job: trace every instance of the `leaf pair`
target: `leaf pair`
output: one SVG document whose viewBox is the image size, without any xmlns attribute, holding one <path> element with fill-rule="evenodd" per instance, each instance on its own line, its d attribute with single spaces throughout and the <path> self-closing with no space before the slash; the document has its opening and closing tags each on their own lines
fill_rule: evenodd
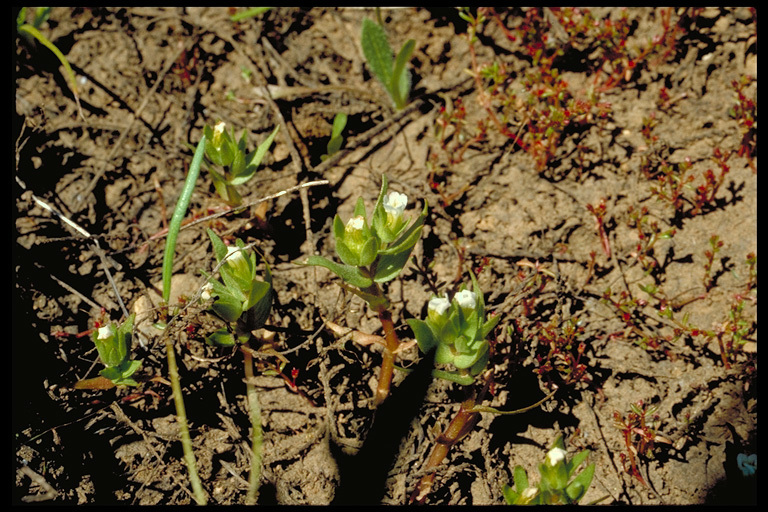
<svg viewBox="0 0 768 512">
<path fill-rule="evenodd" d="M 405 42 L 396 57 L 393 57 L 393 51 L 389 43 L 383 27 L 365 17 L 362 24 L 361 41 L 363 52 L 372 72 L 385 88 L 397 109 L 403 109 L 407 103 L 411 87 L 411 75 L 406 66 L 415 47 L 415 41 L 411 39 Z"/>
</svg>

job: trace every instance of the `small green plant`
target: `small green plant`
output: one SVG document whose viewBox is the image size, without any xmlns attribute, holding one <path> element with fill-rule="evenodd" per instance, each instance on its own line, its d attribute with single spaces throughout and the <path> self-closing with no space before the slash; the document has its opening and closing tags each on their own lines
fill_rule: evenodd
<svg viewBox="0 0 768 512">
<path fill-rule="evenodd" d="M 347 122 L 347 115 L 343 112 L 338 112 L 334 118 L 331 136 L 327 146 L 327 153 L 321 156 L 321 160 L 324 161 L 332 156 L 340 150 L 344 140 L 342 134 Z"/>
<path fill-rule="evenodd" d="M 278 125 L 266 139 L 252 152 L 248 153 L 246 149 L 247 143 L 247 133 L 244 129 L 239 140 L 235 138 L 234 127 L 229 133 L 224 122 L 220 122 L 212 128 L 206 124 L 204 129 L 205 141 L 205 154 L 209 162 L 222 169 L 221 173 L 209 165 L 208 169 L 213 181 L 215 189 L 221 198 L 231 206 L 239 206 L 243 199 L 236 188 L 253 178 L 257 169 L 273 141 L 279 129 Z"/>
<path fill-rule="evenodd" d="M 479 375 L 486 366 L 490 355 L 490 346 L 486 338 L 500 320 L 500 316 L 493 316 L 486 320 L 483 296 L 474 275 L 472 275 L 473 291 L 463 288 L 450 300 L 446 297 L 433 297 L 428 304 L 427 320 L 410 319 L 406 320 L 414 333 L 420 350 L 426 354 L 435 349 L 435 363 L 443 365 L 452 365 L 458 372 L 439 372 L 436 376 L 464 384 L 473 384 L 475 376 Z"/>
<path fill-rule="evenodd" d="M 514 472 L 514 489 L 506 484 L 503 489 L 503 495 L 508 504 L 519 505 L 527 505 L 576 504 L 581 500 L 591 484 L 594 475 L 595 463 L 586 466 L 582 471 L 576 472 L 589 455 L 589 450 L 583 450 L 568 461 L 562 436 L 558 436 L 550 449 L 547 453 L 544 462 L 538 465 L 540 480 L 538 484 L 534 486 L 530 485 L 526 470 L 520 466 L 516 466 Z"/>
<path fill-rule="evenodd" d="M 227 246 L 212 230 L 207 229 L 223 283 L 202 272 L 208 280 L 201 295 L 202 301 L 216 297 L 210 309 L 230 325 L 226 328 L 219 329 L 207 337 L 206 341 L 211 345 L 228 346 L 248 342 L 251 336 L 251 331 L 261 328 L 271 312 L 272 296 L 272 279 L 270 267 L 265 263 L 264 280 L 258 279 L 256 255 L 254 251 L 247 248 L 242 240 L 237 239 L 235 247 Z"/>
<path fill-rule="evenodd" d="M 412 38 L 404 43 L 396 57 L 393 56 L 393 51 L 388 41 L 387 34 L 381 25 L 365 17 L 362 22 L 361 43 L 364 55 L 373 74 L 382 84 L 398 110 L 404 108 L 408 102 L 412 81 L 410 72 L 405 68 L 415 47 L 415 42 Z"/>
<path fill-rule="evenodd" d="M 34 38 L 47 48 L 54 53 L 63 66 L 66 72 L 66 77 L 73 94 L 81 119 L 83 116 L 81 106 L 79 100 L 79 96 L 75 74 L 66 58 L 56 45 L 55 45 L 46 37 L 39 30 L 42 25 L 49 18 L 51 7 L 40 7 L 35 9 L 32 23 L 26 23 L 27 11 L 27 7 L 22 7 L 17 15 L 16 26 L 19 33 L 28 38 Z"/>
<path fill-rule="evenodd" d="M 226 327 L 217 330 L 205 338 L 207 343 L 216 346 L 232 346 L 240 343 L 243 354 L 246 380 L 246 390 L 252 429 L 252 454 L 249 487 L 246 497 L 246 504 L 255 504 L 257 499 L 261 467 L 262 438 L 261 411 L 256 390 L 252 382 L 253 374 L 253 359 L 248 345 L 253 336 L 253 332 L 262 327 L 269 316 L 272 306 L 273 294 L 271 270 L 265 261 L 265 271 L 263 280 L 258 277 L 256 254 L 239 239 L 235 240 L 235 247 L 227 246 L 212 230 L 207 229 L 223 283 L 203 272 L 208 281 L 201 294 L 201 300 L 206 301 L 214 299 L 210 309 L 227 323 Z"/>
<path fill-rule="evenodd" d="M 420 215 L 412 222 L 403 216 L 408 200 L 407 196 L 397 192 L 388 193 L 388 179 L 383 175 L 381 190 L 373 211 L 371 224 L 368 223 L 364 200 L 359 197 L 354 210 L 354 215 L 345 225 L 338 214 L 334 217 L 333 230 L 336 244 L 335 250 L 342 263 L 338 263 L 317 255 L 310 256 L 305 264 L 325 267 L 343 279 L 342 287 L 364 299 L 379 318 L 385 333 L 385 346 L 375 402 L 379 405 L 388 396 L 394 365 L 395 354 L 400 345 L 400 341 L 395 331 L 389 307 L 389 302 L 379 284 L 390 281 L 398 276 L 405 266 L 414 247 L 420 238 L 423 225 L 428 212 L 426 200 Z"/>
<path fill-rule="evenodd" d="M 116 385 L 129 385 L 134 386 L 138 383 L 131 377 L 141 366 L 141 360 L 132 360 L 130 355 L 133 324 L 135 315 L 131 314 L 123 323 L 116 326 L 111 322 L 101 326 L 98 322 L 91 336 L 96 347 L 100 358 L 105 368 L 99 372 L 101 376 L 109 380 Z"/>
<path fill-rule="evenodd" d="M 485 303 L 475 276 L 471 274 L 473 290 L 468 290 L 463 286 L 450 300 L 447 296 L 430 298 L 426 320 L 411 319 L 407 321 L 413 331 L 420 349 L 423 353 L 428 354 L 434 350 L 434 362 L 441 365 L 449 365 L 456 368 L 448 371 L 437 369 L 433 371 L 433 375 L 466 386 L 471 396 L 462 402 L 461 407 L 434 446 L 424 469 L 428 473 L 421 478 L 410 498 L 411 502 L 423 503 L 430 491 L 435 478 L 435 470 L 446 456 L 451 448 L 470 432 L 479 419 L 481 412 L 501 412 L 494 409 L 478 406 L 489 386 L 485 385 L 479 394 L 469 387 L 475 383 L 476 379 L 486 368 L 490 355 L 490 345 L 487 338 L 500 319 L 497 315 L 486 319 Z"/>
</svg>

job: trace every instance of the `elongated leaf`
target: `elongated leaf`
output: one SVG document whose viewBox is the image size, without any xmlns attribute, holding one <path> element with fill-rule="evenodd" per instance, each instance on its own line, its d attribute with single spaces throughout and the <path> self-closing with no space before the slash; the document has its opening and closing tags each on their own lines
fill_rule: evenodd
<svg viewBox="0 0 768 512">
<path fill-rule="evenodd" d="M 362 22 L 361 43 L 362 49 L 369 66 L 373 74 L 382 84 L 392 97 L 392 91 L 390 85 L 392 82 L 393 60 L 393 52 L 390 46 L 385 32 L 382 26 L 365 17 Z"/>
<path fill-rule="evenodd" d="M 347 121 L 347 114 L 343 112 L 338 112 L 334 118 L 331 136 L 332 139 L 340 137 L 341 134 L 346 125 Z"/>
<path fill-rule="evenodd" d="M 410 72 L 405 69 L 407 63 L 414 50 L 415 44 L 415 40 L 409 39 L 403 46 L 397 56 L 395 61 L 390 90 L 393 92 L 393 99 L 397 108 L 401 109 L 406 105 L 410 91 L 411 83 Z"/>
<path fill-rule="evenodd" d="M 228 251 L 227 247 L 224 243 L 216 234 L 216 233 L 209 228 L 207 228 L 206 231 L 212 244 L 217 262 L 220 262 L 226 255 Z"/>
<path fill-rule="evenodd" d="M 575 478 L 568 486 L 566 490 L 566 493 L 573 502 L 578 502 L 586 492 L 590 485 L 594 475 L 595 467 L 595 463 L 591 464 Z"/>
<path fill-rule="evenodd" d="M 175 248 L 179 230 L 189 204 L 204 156 L 206 139 L 205 134 L 199 142 L 197 147 L 181 194 L 177 202 L 169 227 L 164 254 L 162 271 L 163 289 L 163 300 L 166 304 L 169 300 L 171 292 L 171 278 L 172 274 L 173 258 L 175 254 Z"/>
<path fill-rule="evenodd" d="M 406 264 L 410 256 L 413 247 L 410 248 L 395 254 L 385 254 L 379 253 L 378 262 L 374 276 L 374 281 L 380 283 L 387 282 L 397 277 Z"/>
<path fill-rule="evenodd" d="M 348 265 L 339 264 L 320 256 L 312 255 L 307 260 L 305 264 L 324 267 L 330 270 L 339 276 L 347 283 L 358 288 L 365 289 L 369 287 L 373 284 L 373 280 L 363 275 L 357 267 Z"/>
<path fill-rule="evenodd" d="M 567 463 L 567 467 L 569 474 L 572 474 L 587 457 L 589 454 L 589 450 L 583 450 L 576 455 Z"/>
<path fill-rule="evenodd" d="M 279 130 L 280 125 L 277 125 L 265 141 L 260 144 L 254 152 L 248 155 L 246 162 L 247 167 L 258 167 L 269 149 Z"/>
<path fill-rule="evenodd" d="M 518 494 L 522 494 L 529 486 L 527 472 L 522 466 L 519 465 L 515 467 L 513 477 L 516 490 Z"/>
</svg>

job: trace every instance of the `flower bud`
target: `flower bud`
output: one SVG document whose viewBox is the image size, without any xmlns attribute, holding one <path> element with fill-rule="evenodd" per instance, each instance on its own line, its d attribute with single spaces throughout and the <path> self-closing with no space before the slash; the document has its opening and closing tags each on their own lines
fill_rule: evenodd
<svg viewBox="0 0 768 512">
<path fill-rule="evenodd" d="M 245 278 L 250 277 L 250 270 L 246 256 L 243 250 L 238 247 L 229 246 L 227 249 L 226 263 L 235 274 Z"/>
<path fill-rule="evenodd" d="M 211 292 L 213 291 L 213 287 L 212 283 L 208 282 L 202 287 L 201 298 L 204 302 L 212 298 Z"/>
<path fill-rule="evenodd" d="M 345 239 L 347 236 L 351 237 L 353 242 L 361 242 L 364 240 L 363 236 L 363 232 L 365 225 L 365 220 L 363 216 L 358 216 L 350 218 L 347 223 L 345 229 Z"/>
<path fill-rule="evenodd" d="M 476 306 L 476 297 L 475 293 L 469 290 L 465 289 L 458 292 L 454 297 L 459 306 L 461 307 L 464 312 L 465 316 L 469 316 Z"/>
<path fill-rule="evenodd" d="M 408 203 L 408 199 L 406 195 L 398 192 L 390 192 L 384 196 L 382 204 L 387 215 L 387 227 L 393 232 L 398 232 L 402 227 L 405 222 L 403 218 L 403 213 Z"/>
<path fill-rule="evenodd" d="M 439 325 L 446 320 L 445 316 L 450 307 L 450 301 L 445 297 L 433 297 L 428 304 L 428 318 L 433 324 Z"/>
<path fill-rule="evenodd" d="M 114 334 L 111 324 L 105 326 L 98 329 L 98 333 L 97 338 L 99 340 L 106 340 L 111 338 Z"/>
<path fill-rule="evenodd" d="M 225 130 L 226 125 L 223 121 L 216 124 L 213 131 L 213 137 L 212 144 L 217 148 L 221 148 L 222 142 L 222 136 Z"/>
<path fill-rule="evenodd" d="M 556 466 L 560 462 L 564 461 L 566 456 L 566 451 L 558 447 L 554 447 L 547 453 L 546 458 L 548 463 L 552 466 Z"/>
</svg>

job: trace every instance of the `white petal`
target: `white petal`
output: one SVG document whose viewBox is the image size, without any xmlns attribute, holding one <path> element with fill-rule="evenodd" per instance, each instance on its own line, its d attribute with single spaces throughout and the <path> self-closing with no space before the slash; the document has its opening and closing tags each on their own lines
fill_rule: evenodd
<svg viewBox="0 0 768 512">
<path fill-rule="evenodd" d="M 459 292 L 455 295 L 455 299 L 459 305 L 463 309 L 474 309 L 476 304 L 476 297 L 474 292 L 465 289 Z"/>
<path fill-rule="evenodd" d="M 110 339 L 113 335 L 112 331 L 111 326 L 107 325 L 98 329 L 98 334 L 97 338 L 100 340 Z"/>
</svg>

